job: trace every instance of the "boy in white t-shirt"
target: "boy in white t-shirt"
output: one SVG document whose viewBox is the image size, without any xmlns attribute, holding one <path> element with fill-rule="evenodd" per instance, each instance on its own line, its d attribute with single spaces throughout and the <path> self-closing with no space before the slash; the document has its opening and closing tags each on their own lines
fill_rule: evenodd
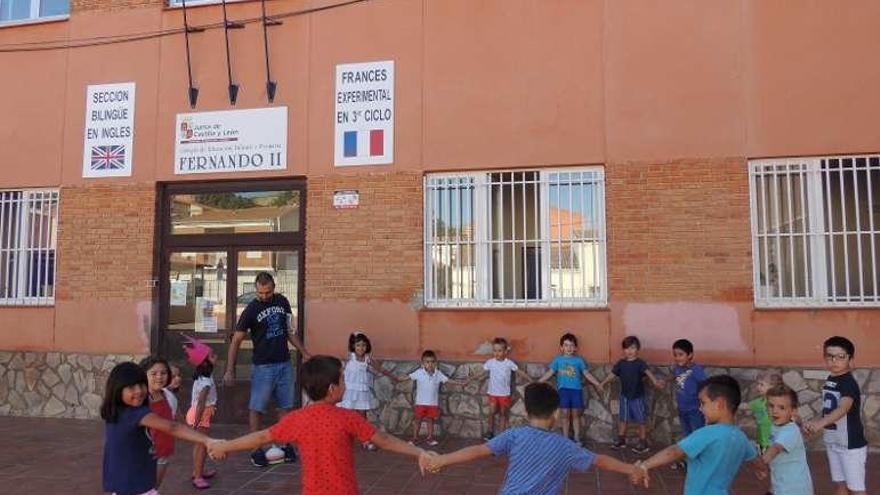
<svg viewBox="0 0 880 495">
<path fill-rule="evenodd" d="M 450 379 L 437 368 L 437 361 L 436 354 L 431 350 L 425 350 L 421 357 L 422 367 L 405 376 L 395 377 L 398 382 L 412 380 L 415 384 L 415 396 L 412 438 L 409 443 L 415 445 L 418 441 L 418 436 L 423 419 L 427 421 L 427 430 L 426 445 L 435 446 L 439 443 L 434 437 L 434 423 L 439 417 L 440 410 L 439 405 L 439 389 L 442 384 L 448 382 L 464 386 L 465 382 Z"/>
<path fill-rule="evenodd" d="M 497 432 L 499 433 L 505 430 L 507 426 L 507 414 L 512 403 L 511 372 L 514 372 L 525 379 L 527 383 L 531 383 L 532 379 L 508 358 L 509 350 L 509 345 L 506 339 L 499 337 L 494 339 L 492 343 L 493 357 L 484 363 L 482 373 L 471 378 L 471 380 L 483 380 L 488 374 L 488 401 L 489 405 L 488 418 L 488 431 L 484 438 L 490 440 L 496 433 L 495 424 L 495 416 L 499 415 Z"/>
</svg>

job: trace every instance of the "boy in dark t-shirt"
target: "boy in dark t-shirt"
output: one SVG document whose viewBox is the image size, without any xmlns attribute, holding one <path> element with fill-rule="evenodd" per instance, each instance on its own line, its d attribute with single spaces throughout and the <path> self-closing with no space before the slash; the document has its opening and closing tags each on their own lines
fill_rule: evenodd
<svg viewBox="0 0 880 495">
<path fill-rule="evenodd" d="M 646 440 L 647 432 L 646 422 L 647 418 L 645 399 L 645 390 L 643 380 L 647 376 L 655 387 L 660 388 L 664 387 L 664 382 L 656 378 L 649 368 L 646 362 L 638 357 L 640 342 L 636 336 L 629 336 L 623 339 L 622 344 L 624 359 L 619 360 L 612 369 L 612 374 L 608 375 L 601 385 L 605 386 L 616 377 L 620 378 L 621 388 L 619 403 L 618 433 L 616 441 L 612 444 L 612 448 L 618 449 L 626 447 L 625 435 L 629 422 L 639 425 L 639 444 L 631 449 L 636 453 L 645 453 L 649 451 Z"/>
<path fill-rule="evenodd" d="M 837 493 L 848 493 L 852 495 L 866 495 L 865 478 L 865 469 L 867 457 L 867 443 L 860 414 L 861 407 L 859 387 L 851 372 L 851 362 L 854 356 L 854 345 L 848 338 L 836 336 L 826 340 L 823 346 L 825 364 L 830 373 L 823 388 L 823 413 L 821 418 L 812 420 L 804 425 L 804 429 L 812 435 L 822 430 L 832 479 L 837 486 Z"/>
</svg>

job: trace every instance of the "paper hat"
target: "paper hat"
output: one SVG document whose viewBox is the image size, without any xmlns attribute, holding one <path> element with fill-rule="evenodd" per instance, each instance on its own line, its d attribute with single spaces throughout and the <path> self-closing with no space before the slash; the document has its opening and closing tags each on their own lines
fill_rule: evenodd
<svg viewBox="0 0 880 495">
<path fill-rule="evenodd" d="M 187 336 L 182 337 L 187 341 L 183 343 L 183 348 L 187 355 L 187 360 L 194 366 L 200 366 L 210 354 L 212 349 L 199 339 Z"/>
</svg>

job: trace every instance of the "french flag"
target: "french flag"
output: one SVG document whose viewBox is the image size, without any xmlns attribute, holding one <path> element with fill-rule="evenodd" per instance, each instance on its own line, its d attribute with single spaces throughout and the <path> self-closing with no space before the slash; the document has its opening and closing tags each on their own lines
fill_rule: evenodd
<svg viewBox="0 0 880 495">
<path fill-rule="evenodd" d="M 359 156 L 359 149 L 363 151 L 369 150 L 369 156 L 380 156 L 384 155 L 384 129 L 376 129 L 367 131 L 348 131 L 344 132 L 344 157 L 355 157 Z"/>
</svg>

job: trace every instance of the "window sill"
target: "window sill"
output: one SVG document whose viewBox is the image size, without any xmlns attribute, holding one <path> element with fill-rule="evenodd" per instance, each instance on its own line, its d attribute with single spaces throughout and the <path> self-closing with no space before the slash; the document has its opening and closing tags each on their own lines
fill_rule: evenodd
<svg viewBox="0 0 880 495">
<path fill-rule="evenodd" d="M 207 6 L 218 5 L 222 5 L 222 0 L 188 0 L 186 5 L 187 9 Z M 182 3 L 173 3 L 169 1 L 165 1 L 165 8 L 174 10 L 183 8 Z M 227 5 L 230 4 L 251 2 L 256 0 L 227 0 Z"/>
<path fill-rule="evenodd" d="M 763 302 L 754 302 L 754 307 L 756 311 L 770 311 L 803 310 L 815 311 L 834 310 L 875 310 L 880 308 L 880 303 L 874 302 L 829 303 L 805 302 L 783 301 L 777 302 Z"/>
<path fill-rule="evenodd" d="M 609 311 L 608 303 L 576 303 L 566 304 L 550 303 L 537 305 L 535 304 L 525 305 L 521 303 L 489 304 L 470 304 L 464 305 L 431 303 L 424 306 L 421 310 L 433 312 L 436 311 L 524 311 L 529 312 L 538 311 L 542 312 L 551 311 L 560 311 L 564 312 L 577 311 Z"/>
<path fill-rule="evenodd" d="M 0 309 L 25 308 L 52 308 L 55 304 L 54 298 L 50 298 L 38 302 L 38 301 L 31 299 L 0 299 Z"/>
<path fill-rule="evenodd" d="M 68 14 L 64 15 L 51 16 L 35 18 L 5 21 L 0 21 L 0 29 L 8 27 L 12 27 L 37 24 L 44 24 L 58 22 L 68 21 L 70 16 Z"/>
</svg>

